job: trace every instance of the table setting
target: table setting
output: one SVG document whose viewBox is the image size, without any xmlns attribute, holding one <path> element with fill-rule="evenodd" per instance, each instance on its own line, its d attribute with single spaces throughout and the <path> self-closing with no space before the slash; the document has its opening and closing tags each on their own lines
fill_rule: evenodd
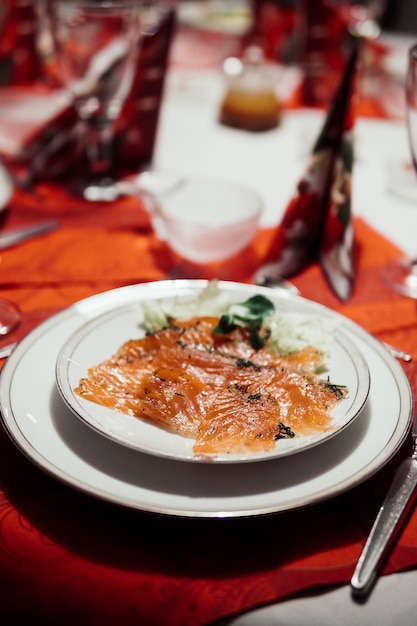
<svg viewBox="0 0 417 626">
<path fill-rule="evenodd" d="M 38 15 L 54 30 L 46 62 L 46 78 L 0 87 L 0 206 L 0 616 L 11 623 L 159 625 L 333 624 L 336 610 L 339 624 L 412 623 L 417 560 L 417 517 L 412 505 L 413 483 L 391 543 L 373 565 L 372 584 L 355 590 L 357 566 L 398 468 L 412 459 L 417 369 L 416 300 L 388 281 L 383 269 L 415 252 L 415 200 L 400 190 L 399 169 L 412 171 L 413 156 L 408 143 L 407 111 L 416 105 L 395 73 L 380 78 L 394 56 L 406 81 L 410 39 L 384 32 L 364 43 L 356 34 L 329 104 L 304 102 L 302 72 L 296 65 L 276 64 L 271 73 L 271 47 L 258 57 L 250 47 L 260 38 L 247 35 L 247 3 L 236 3 L 237 19 L 190 10 L 193 1 L 176 10 L 175 25 L 161 49 L 151 44 L 156 15 L 173 18 L 172 3 L 123 0 L 124 18 L 100 14 L 94 42 L 90 30 L 97 15 L 82 13 L 103 4 L 118 10 L 118 2 L 55 1 Z M 253 298 L 266 302 L 284 319 L 312 320 L 333 329 L 328 368 L 322 379 L 348 389 L 332 413 L 332 428 L 302 437 L 282 437 L 270 448 L 202 455 L 194 451 L 195 440 L 84 398 L 75 390 L 94 365 L 105 362 L 127 341 L 146 341 L 159 331 L 147 330 L 149 310 L 180 320 L 172 311 L 187 309 L 204 318 L 238 308 Z M 280 113 L 273 127 L 253 131 L 221 119 L 226 90 L 263 73 L 276 95 Z M 158 71 L 158 103 L 132 68 L 145 66 L 152 54 L 166 56 L 163 82 Z M 118 48 L 118 38 L 108 44 L 107 20 L 125 29 L 121 41 L 137 38 L 143 45 Z M 86 68 L 97 68 L 115 52 L 102 77 L 84 81 Z M 297 324 L 284 338 L 308 342 Z M 91 139 L 91 133 L 107 138 L 104 153 Z M 128 93 L 146 93 L 136 111 Z M 96 56 L 100 32 L 110 49 Z M 181 402 L 182 391 L 170 395 L 168 407 Z M 368 86 L 390 82 L 390 89 L 375 92 Z M 95 148 L 93 161 L 87 160 L 83 143 Z M 242 377 L 250 361 L 238 361 Z M 2 318 L 3 300 L 12 318 Z M 285 13 L 286 28 L 297 22 Z"/>
</svg>

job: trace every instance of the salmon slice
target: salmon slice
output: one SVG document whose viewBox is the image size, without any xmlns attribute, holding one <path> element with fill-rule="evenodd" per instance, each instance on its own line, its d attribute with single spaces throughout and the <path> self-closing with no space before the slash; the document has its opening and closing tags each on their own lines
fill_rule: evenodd
<svg viewBox="0 0 417 626">
<path fill-rule="evenodd" d="M 200 425 L 193 451 L 199 454 L 260 452 L 274 449 L 276 440 L 290 436 L 291 432 L 305 435 L 326 430 L 331 424 L 329 408 L 334 406 L 334 394 L 328 391 L 326 383 L 293 368 L 280 365 L 264 367 L 249 376 L 246 371 L 234 376 L 232 381 L 225 387 L 218 391 L 215 402 L 210 406 Z"/>
<path fill-rule="evenodd" d="M 186 321 L 174 321 L 169 327 L 137 340 L 129 340 L 109 359 L 91 368 L 75 390 L 83 398 L 136 417 L 151 421 L 160 426 L 195 440 L 193 449 L 196 454 L 230 454 L 270 450 L 274 448 L 276 440 L 287 436 L 310 434 L 328 429 L 331 425 L 330 410 L 346 395 L 347 390 L 328 383 L 317 376 L 314 371 L 321 362 L 321 354 L 313 348 L 307 348 L 295 354 L 283 357 L 270 352 L 267 347 L 255 349 L 250 346 L 248 329 L 238 327 L 227 335 L 213 334 L 219 318 L 194 318 Z"/>
</svg>

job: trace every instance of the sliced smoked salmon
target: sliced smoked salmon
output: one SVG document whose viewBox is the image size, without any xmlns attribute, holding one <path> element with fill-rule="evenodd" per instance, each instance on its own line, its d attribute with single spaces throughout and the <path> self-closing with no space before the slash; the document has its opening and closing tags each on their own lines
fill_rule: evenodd
<svg viewBox="0 0 417 626">
<path fill-rule="evenodd" d="M 314 373 L 321 362 L 321 354 L 311 346 L 289 356 L 280 356 L 268 350 L 267 339 L 264 347 L 256 349 L 251 346 L 248 328 L 238 327 L 226 334 L 216 334 L 220 318 L 199 317 L 184 321 L 174 321 L 167 327 L 137 340 L 129 340 L 109 359 L 91 368 L 75 390 L 81 397 L 121 412 L 150 421 L 170 430 L 195 439 L 193 450 L 197 454 L 232 454 L 273 449 L 277 439 L 323 431 L 331 427 L 331 409 L 348 394 L 346 389 L 322 379 Z"/>
</svg>

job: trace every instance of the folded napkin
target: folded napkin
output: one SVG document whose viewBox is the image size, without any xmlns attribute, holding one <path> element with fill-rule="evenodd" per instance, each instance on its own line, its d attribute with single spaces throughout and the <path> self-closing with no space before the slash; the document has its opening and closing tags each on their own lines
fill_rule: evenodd
<svg viewBox="0 0 417 626">
<path fill-rule="evenodd" d="M 354 101 L 356 71 L 359 49 L 359 40 L 354 40 L 349 58 L 339 86 L 320 133 L 308 160 L 305 171 L 298 184 L 296 192 L 290 201 L 267 256 L 268 261 L 273 262 L 275 272 L 287 277 L 299 272 L 307 265 L 315 261 L 319 261 L 328 282 L 338 297 L 344 301 L 350 297 L 355 278 L 354 263 L 354 243 L 351 210 L 351 178 L 353 158 L 353 142 L 352 138 Z"/>
</svg>

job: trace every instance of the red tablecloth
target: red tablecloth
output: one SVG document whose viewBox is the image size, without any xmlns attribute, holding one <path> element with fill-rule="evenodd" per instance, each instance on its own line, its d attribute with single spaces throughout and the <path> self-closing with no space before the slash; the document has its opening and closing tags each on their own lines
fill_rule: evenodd
<svg viewBox="0 0 417 626">
<path fill-rule="evenodd" d="M 69 488 L 37 469 L 18 451 L 1 428 L 0 433 L 0 614 L 11 624 L 23 623 L 143 626 L 198 625 L 316 587 L 348 582 L 398 458 L 357 488 L 341 496 L 306 509 L 262 518 L 231 520 L 197 520 L 165 517 L 124 509 L 94 499 Z M 274 232 L 262 229 L 250 247 L 229 263 L 200 270 L 184 266 L 152 233 L 146 214 L 136 199 L 125 199 L 113 206 L 85 206 L 67 197 L 63 191 L 46 184 L 37 188 L 35 196 L 16 192 L 3 227 L 56 215 L 62 225 L 55 231 L 1 253 L 0 293 L 21 305 L 25 320 L 14 336 L 18 338 L 43 319 L 82 298 L 121 285 L 164 278 L 169 273 L 250 281 L 254 270 L 265 255 Z M 413 352 L 414 362 L 403 365 L 415 392 L 417 388 L 417 303 L 392 293 L 380 279 L 380 266 L 399 254 L 397 249 L 358 218 L 355 223 L 358 252 L 358 278 L 353 296 L 347 304 L 341 304 L 327 287 L 318 266 L 314 264 L 293 280 L 305 296 L 346 314 L 379 338 Z M 417 513 L 410 518 L 384 569 L 384 574 L 417 565 Z M 398 454 L 399 458 L 408 452 L 408 444 Z"/>
</svg>

